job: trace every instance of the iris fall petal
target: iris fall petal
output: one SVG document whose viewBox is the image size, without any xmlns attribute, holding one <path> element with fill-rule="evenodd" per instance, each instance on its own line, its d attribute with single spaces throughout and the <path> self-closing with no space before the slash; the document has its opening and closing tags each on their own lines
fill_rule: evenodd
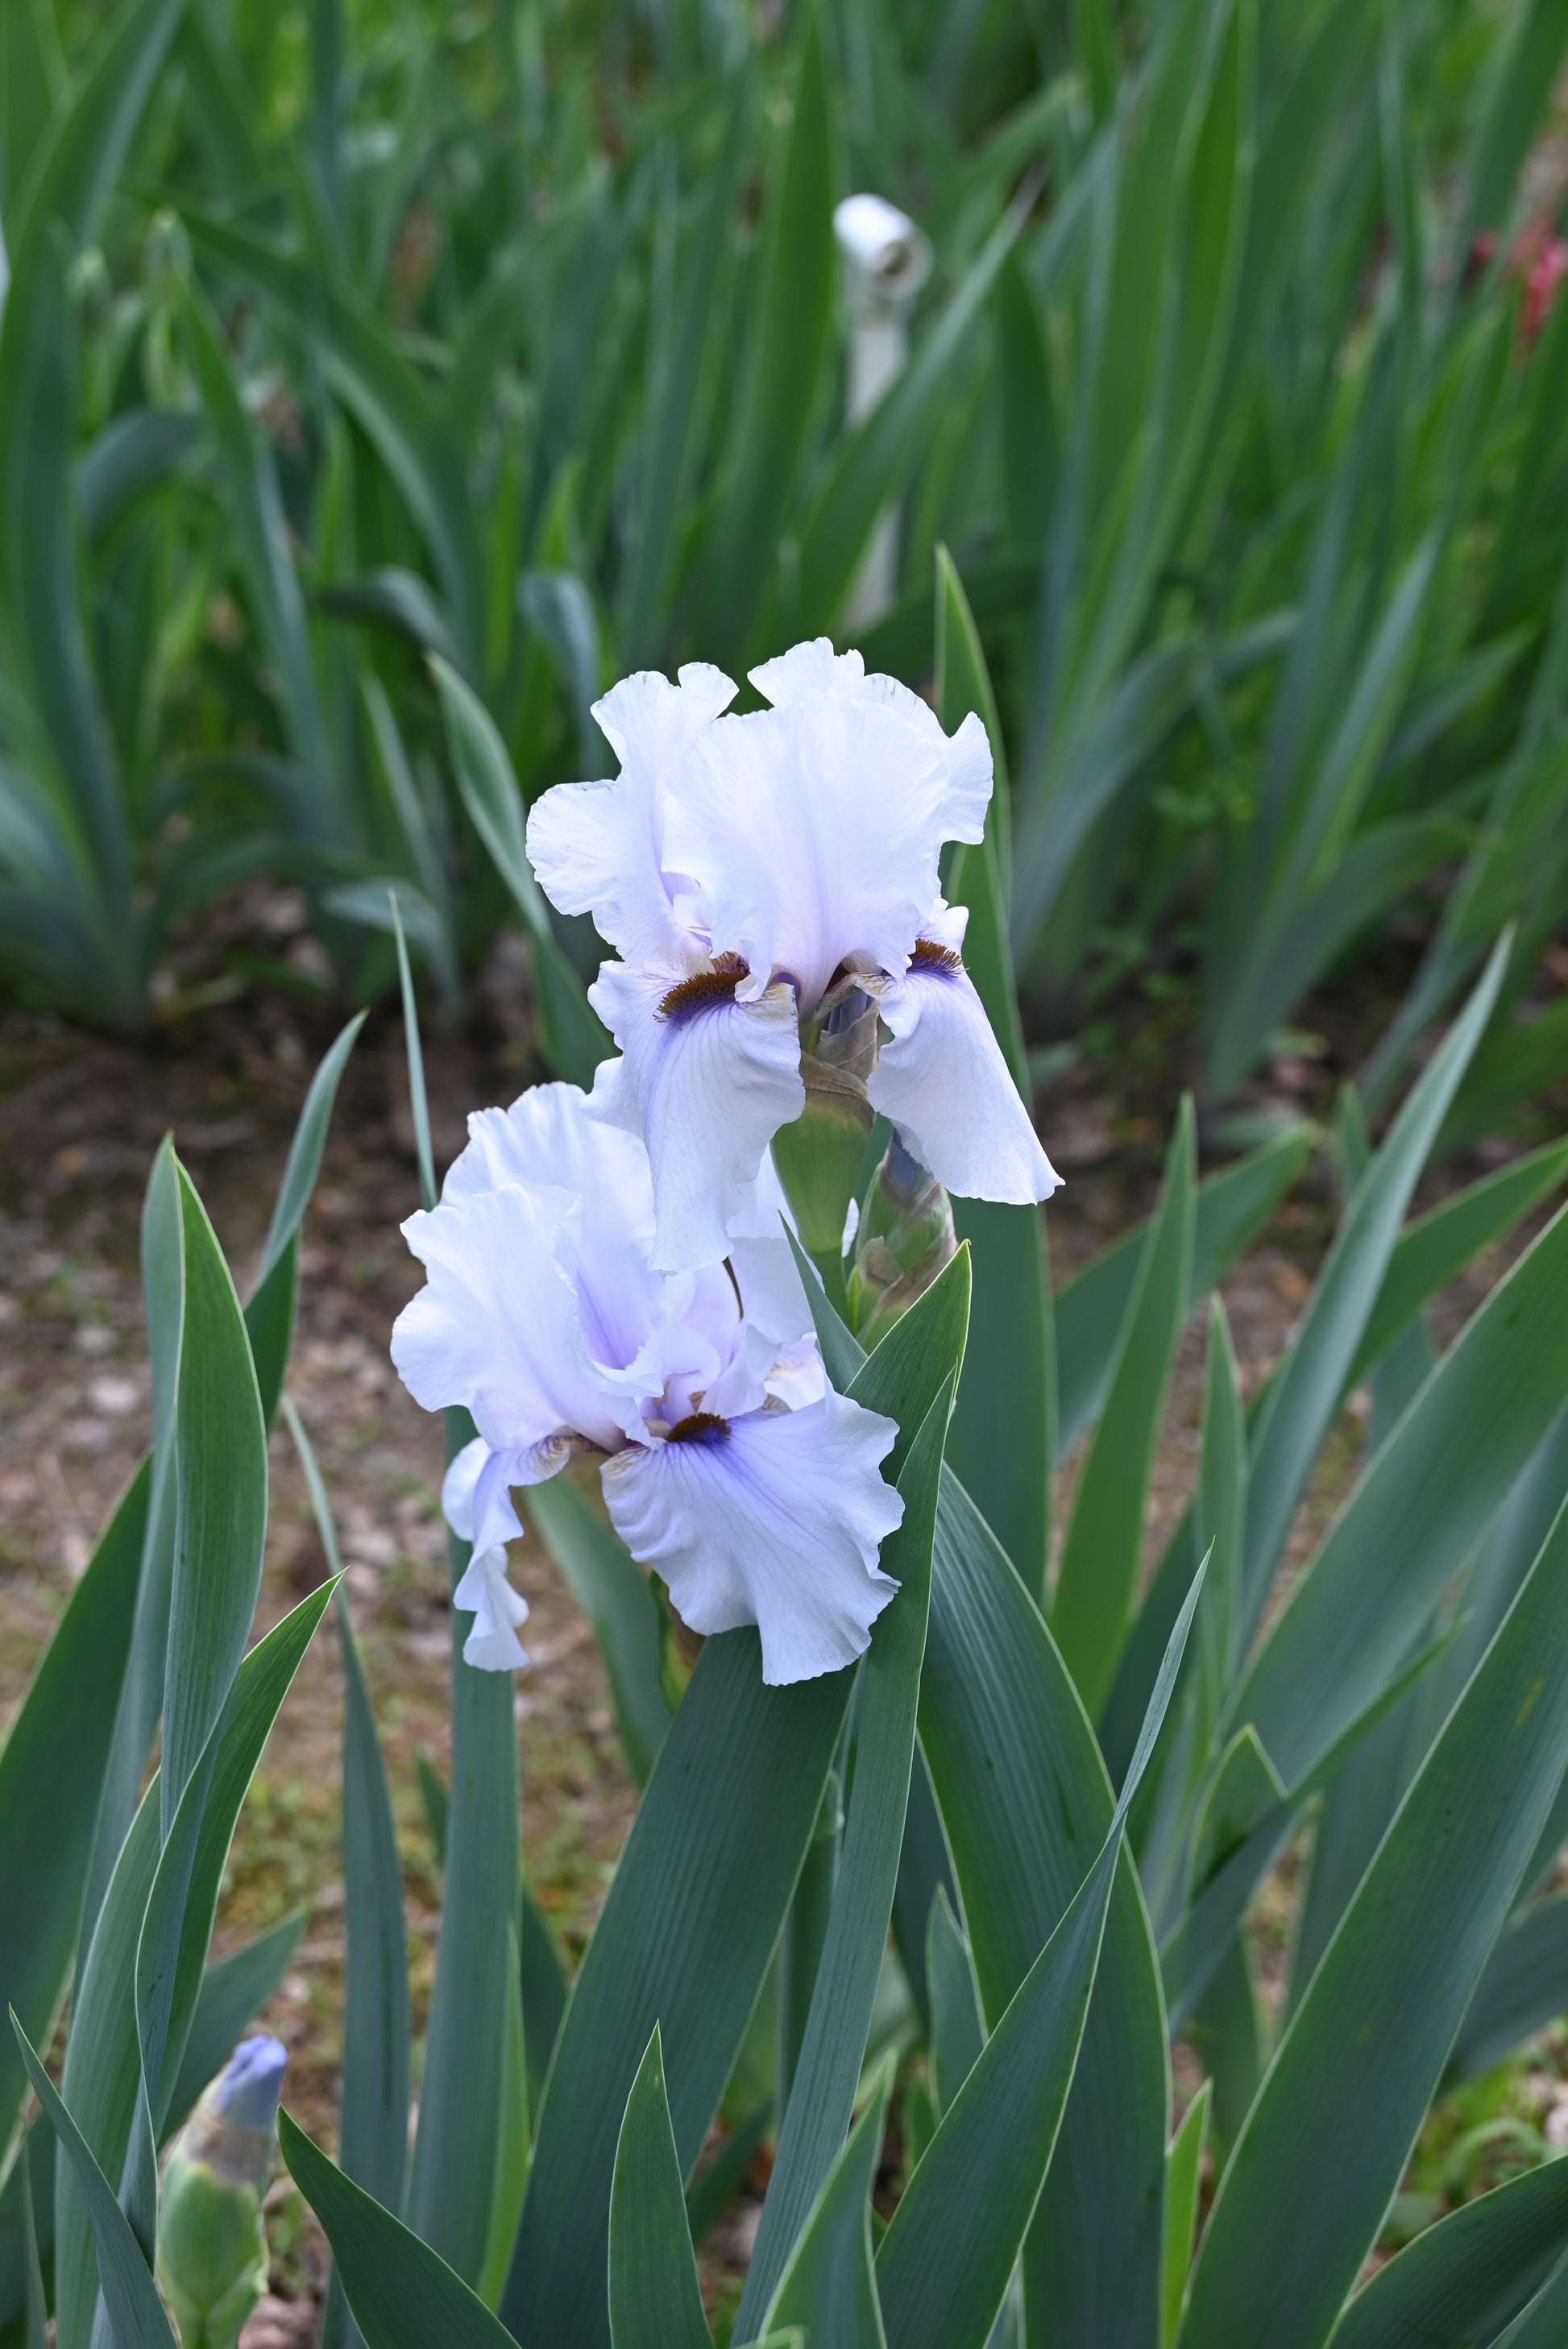
<svg viewBox="0 0 1568 2349">
<path fill-rule="evenodd" d="M 754 1413 L 697 1439 L 630 1447 L 607 1462 L 602 1475 L 611 1520 L 634 1557 L 658 1570 L 678 1615 L 694 1630 L 707 1635 L 755 1621 L 761 1634 L 764 1681 L 779 1685 L 840 1669 L 865 1650 L 872 1623 L 898 1588 L 876 1565 L 878 1543 L 902 1521 L 903 1502 L 879 1474 L 897 1433 L 892 1423 L 828 1390 L 820 1402 L 799 1410 Z"/>
<path fill-rule="evenodd" d="M 592 1101 L 593 1113 L 643 1137 L 650 1164 L 658 1229 L 650 1261 L 661 1271 L 714 1264 L 727 1253 L 729 1220 L 749 1206 L 759 1167 L 774 1132 L 799 1115 L 804 1104 L 794 999 L 787 986 L 774 985 L 756 1001 L 740 1001 L 733 987 L 694 980 L 684 1002 L 667 975 L 606 964 L 589 997 L 624 1055 L 600 1067 Z"/>
<path fill-rule="evenodd" d="M 904 978 L 871 986 L 891 1038 L 883 1040 L 866 1088 L 871 1102 L 898 1128 L 909 1149 L 947 1189 L 961 1195 L 1021 1205 L 1046 1199 L 1060 1183 L 1041 1147 L 972 981 L 950 948 L 942 949 L 918 956 Z"/>
</svg>

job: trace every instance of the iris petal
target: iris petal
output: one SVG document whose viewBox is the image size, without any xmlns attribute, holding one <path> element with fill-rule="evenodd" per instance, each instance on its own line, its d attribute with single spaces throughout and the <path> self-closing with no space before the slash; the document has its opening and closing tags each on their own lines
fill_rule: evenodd
<svg viewBox="0 0 1568 2349">
<path fill-rule="evenodd" d="M 741 997 L 759 995 L 773 975 L 788 972 L 799 985 L 802 1010 L 813 1011 L 842 961 L 854 955 L 886 971 L 902 972 L 913 947 L 923 913 L 936 894 L 941 847 L 949 836 L 975 836 L 973 806 L 956 803 L 950 784 L 949 744 L 938 727 L 930 732 L 885 700 L 818 693 L 754 715 L 724 718 L 696 742 L 668 792 L 665 836 L 665 861 L 696 881 L 715 953 L 733 950 L 750 966 Z"/>
<path fill-rule="evenodd" d="M 681 962 L 703 950 L 674 909 L 679 879 L 665 874 L 663 847 L 665 787 L 671 773 L 735 695 L 734 682 L 706 663 L 684 666 L 676 687 L 658 672 L 641 672 L 623 679 L 594 706 L 594 715 L 623 765 L 614 781 L 562 784 L 544 793 L 530 813 L 527 851 L 542 886 L 563 913 L 591 913 L 602 936 L 631 961 Z"/>
<path fill-rule="evenodd" d="M 643 1137 L 650 1162 L 658 1229 L 650 1261 L 660 1270 L 687 1269 L 719 1261 L 728 1252 L 728 1221 L 751 1205 L 751 1189 L 774 1132 L 799 1115 L 804 1104 L 795 1002 L 789 987 L 771 985 L 756 1001 L 740 1001 L 732 986 L 665 1013 L 672 985 L 667 975 L 610 963 L 603 967 L 589 998 L 622 1050 L 622 1060 L 600 1065 L 591 1105 L 594 1114 Z"/>
<path fill-rule="evenodd" d="M 475 1552 L 453 1595 L 453 1607 L 472 1611 L 474 1621 L 464 1641 L 463 1655 L 466 1663 L 480 1670 L 510 1671 L 526 1667 L 529 1658 L 516 1636 L 516 1626 L 525 1620 L 529 1611 L 526 1600 L 511 1588 L 506 1577 L 506 1553 L 503 1547 Z"/>
<path fill-rule="evenodd" d="M 862 656 L 855 649 L 835 656 L 830 639 L 824 636 L 800 645 L 748 672 L 750 682 L 777 708 L 805 700 L 815 695 L 845 701 L 882 702 L 898 712 L 933 748 L 939 748 L 947 763 L 947 838 L 976 843 L 981 839 L 993 784 L 993 760 L 986 730 L 977 714 L 968 713 L 952 738 L 945 735 L 932 707 L 900 680 L 882 673 L 865 674 Z"/>
<path fill-rule="evenodd" d="M 866 1087 L 870 1100 L 899 1130 L 911 1151 L 950 1192 L 964 1196 L 1019 1205 L 1047 1199 L 1060 1184 L 1037 1137 L 974 985 L 952 947 L 937 947 L 919 953 L 904 977 L 869 984 L 892 1038 L 883 1041 Z"/>
<path fill-rule="evenodd" d="M 516 1670 L 529 1661 L 514 1632 L 529 1613 L 527 1603 L 507 1582 L 505 1540 L 521 1536 L 522 1529 L 510 1499 L 507 1460 L 479 1437 L 459 1451 L 449 1466 L 442 1488 L 442 1509 L 454 1533 L 477 1547 L 453 1593 L 454 1607 L 473 1613 L 474 1620 L 463 1645 L 464 1661 L 481 1670 Z"/>
<path fill-rule="evenodd" d="M 558 1082 L 534 1086 L 507 1109 L 491 1108 L 469 1114 L 469 1143 L 449 1170 L 442 1190 L 445 1202 L 514 1185 L 563 1190 L 576 1201 L 580 1218 L 574 1264 L 580 1324 L 588 1352 L 597 1363 L 620 1366 L 633 1360 L 663 1305 L 663 1282 L 647 1264 L 655 1226 L 653 1187 L 645 1152 L 634 1135 L 586 1116 L 583 1094 L 573 1085 Z"/>
<path fill-rule="evenodd" d="M 401 1226 L 412 1250 L 427 1266 L 428 1284 L 397 1319 L 392 1340 L 393 1361 L 410 1392 L 427 1410 L 465 1405 L 491 1448 L 535 1463 L 534 1480 L 560 1465 L 557 1440 L 573 1433 L 614 1448 L 624 1437 L 584 1345 L 579 1317 L 575 1273 L 582 1209 L 564 1191 L 516 1185 L 446 1200 L 434 1211 L 414 1215 Z"/>
<path fill-rule="evenodd" d="M 706 1635 L 756 1622 L 761 1633 L 764 1680 L 775 1686 L 839 1670 L 865 1651 L 871 1625 L 898 1587 L 876 1567 L 878 1544 L 902 1521 L 903 1502 L 879 1474 L 897 1432 L 892 1422 L 828 1390 L 820 1402 L 795 1411 L 762 1411 L 729 1422 L 724 1438 L 630 1447 L 604 1464 L 603 1481 L 611 1520 L 634 1557 L 659 1571 L 681 1619 Z"/>
</svg>

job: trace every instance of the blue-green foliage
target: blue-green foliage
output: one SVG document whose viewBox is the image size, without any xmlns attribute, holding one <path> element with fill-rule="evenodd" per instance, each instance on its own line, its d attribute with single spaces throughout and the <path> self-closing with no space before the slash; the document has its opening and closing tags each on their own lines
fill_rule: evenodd
<svg viewBox="0 0 1568 2349">
<path fill-rule="evenodd" d="M 0 898 L 12 970 L 95 1020 L 138 1024 L 169 926 L 257 869 L 304 883 L 344 988 L 386 986 L 388 885 L 449 1017 L 487 934 L 522 904 L 548 1061 L 579 1074 L 600 1049 L 578 985 L 593 948 L 540 904 L 521 851 L 520 799 L 607 760 L 588 705 L 623 669 L 703 657 L 742 667 L 800 635 L 856 629 L 871 663 L 923 684 L 953 626 L 930 611 L 932 554 L 952 549 L 995 679 L 988 718 L 1013 779 L 995 866 L 1026 991 L 1088 999 L 1128 976 L 1194 895 L 1202 910 L 1200 1019 L 1206 1087 L 1232 1090 L 1309 991 L 1439 869 L 1456 873 L 1408 999 L 1368 1071 L 1381 1096 L 1513 913 L 1519 941 L 1452 1131 L 1507 1111 L 1561 1060 L 1560 1023 L 1532 1021 L 1529 985 L 1568 885 L 1561 771 L 1568 306 L 1549 301 L 1553 201 L 1528 163 L 1568 30 L 1552 0 L 1496 11 L 1296 0 L 1182 0 L 1157 11 L 1080 5 L 1068 22 L 942 1 L 752 13 L 726 5 L 499 5 L 470 18 L 408 0 L 314 6 L 289 35 L 246 0 L 134 0 L 106 43 L 98 10 L 25 0 L 7 12 L 2 197 L 13 278 L 0 334 Z M 858 186 L 905 202 L 934 243 L 905 370 L 870 416 L 846 416 L 830 206 Z M 870 614 L 854 584 L 872 532 L 890 507 L 902 520 L 892 607 Z"/>
<path fill-rule="evenodd" d="M 1550 2168 L 1419 2235 L 1357 2297 L 1414 2141 L 1444 2082 L 1484 2066 L 1562 2004 L 1565 1937 L 1550 1864 L 1568 1825 L 1568 1211 L 1559 1208 L 1444 1352 L 1426 1311 L 1563 1178 L 1561 1143 L 1408 1221 L 1425 1169 L 1529 1087 L 1561 1038 L 1516 1022 L 1539 948 L 1561 913 L 1568 302 L 1548 308 L 1524 168 L 1568 30 L 1563 0 L 1506 10 L 1181 0 L 1142 15 L 1082 0 L 1070 12 L 856 5 L 749 13 L 671 1 L 472 15 L 315 0 L 304 18 L 219 0 L 130 0 L 108 37 L 69 7 L 17 0 L 0 41 L 0 195 L 13 282 L 0 329 L 0 865 L 5 950 L 28 979 L 93 1019 L 136 1022 L 166 926 L 243 872 L 271 869 L 310 890 L 341 981 L 402 980 L 427 1201 L 435 1195 L 408 947 L 450 1010 L 476 948 L 510 906 L 532 953 L 542 1056 L 586 1076 L 603 1046 L 582 994 L 593 952 L 533 884 L 521 832 L 527 801 L 598 756 L 587 705 L 631 663 L 717 653 L 738 666 L 816 630 L 840 634 L 878 514 L 900 509 L 894 603 L 865 634 L 868 657 L 933 687 L 945 723 L 976 708 L 1014 780 L 948 881 L 1003 1052 L 1020 1072 L 1031 990 L 1112 982 L 1181 897 L 1204 907 L 1204 1073 L 1212 1092 L 1244 1076 L 1272 1030 L 1367 928 L 1441 865 L 1457 877 L 1337 1138 L 1346 1197 L 1283 1361 L 1247 1398 L 1214 1295 L 1314 1138 L 1295 1132 L 1200 1180 L 1204 1127 L 1176 1118 L 1159 1206 L 1053 1300 L 1026 1209 L 965 1216 L 965 1248 L 867 1356 L 813 1288 L 822 1359 L 835 1385 L 897 1422 L 898 1580 L 863 1661 L 780 1690 L 748 1627 L 715 1636 L 681 1684 L 658 1601 L 583 1495 L 563 1485 L 532 1511 L 601 1644 L 632 1776 L 643 1790 L 586 1953 L 567 1982 L 519 1853 L 512 1692 L 454 1648 L 449 1797 L 432 1778 L 445 1905 L 422 2049 L 413 2044 L 396 1838 L 375 1692 L 343 1619 L 346 1952 L 340 2168 L 285 2120 L 284 2151 L 337 2261 L 325 2337 L 335 2349 L 427 2349 L 433 2338 L 602 2349 L 706 2338 L 691 2218 L 704 2235 L 769 2122 L 758 2033 L 781 1939 L 804 1967 L 772 2108 L 783 2115 L 735 2339 L 861 2349 L 1357 2349 L 1555 2338 L 1568 2274 L 1568 2202 Z M 155 1163 L 143 1222 L 156 1429 L 0 1750 L 0 2338 L 40 2341 L 47 2270 L 58 2349 L 165 2340 L 150 2263 L 159 2151 L 212 2052 L 277 1980 L 293 1921 L 217 1965 L 204 1963 L 233 1820 L 326 1589 L 249 1648 L 299 1234 L 352 1030 L 310 1092 L 254 1295 L 242 1309 L 200 1200 L 170 1148 Z M 869 419 L 841 416 L 830 204 L 868 184 L 921 212 L 937 264 L 905 373 Z M 1161 1561 L 1144 1555 L 1150 1466 L 1181 1339 L 1201 1310 L 1210 1330 L 1195 1495 Z M 1260 2009 L 1249 1906 L 1295 1837 L 1307 1881 L 1282 1997 Z M 1346 1499 L 1311 1546 L 1292 1547 L 1303 1497 L 1363 1382 L 1374 1434 Z M 1172 2034 L 1213 2084 L 1173 2137 Z M 38 2060 L 69 2004 L 57 2086 Z M 747 2109 L 727 2147 L 707 2147 L 719 2111 Z M 332 1514 L 297 1422 L 330 1557 Z"/>
</svg>

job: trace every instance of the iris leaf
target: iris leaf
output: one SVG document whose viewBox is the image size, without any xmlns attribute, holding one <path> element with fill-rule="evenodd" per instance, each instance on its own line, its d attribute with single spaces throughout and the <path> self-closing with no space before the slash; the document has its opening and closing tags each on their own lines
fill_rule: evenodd
<svg viewBox="0 0 1568 2349">
<path fill-rule="evenodd" d="M 1568 1510 L 1561 1515 L 1508 1616 L 1425 1762 L 1294 2015 L 1231 2158 L 1195 2266 L 1182 2340 L 1217 2349 L 1268 2338 L 1274 2349 L 1323 2343 L 1374 2241 L 1451 2044 L 1568 1761 Z M 1295 2212 L 1283 2234 L 1271 2219 L 1284 2206 Z"/>
<path fill-rule="evenodd" d="M 612 2349 L 708 2349 L 710 2339 L 703 2310 L 685 2206 L 681 2167 L 675 2147 L 664 2080 L 658 2030 L 656 2025 L 627 2099 L 615 2156 L 610 2209 L 609 2291 Z"/>
<path fill-rule="evenodd" d="M 325 2157 L 286 2111 L 279 2115 L 279 2138 L 284 2160 L 327 2236 L 350 2308 L 367 2349 L 517 2349 L 512 2337 L 482 2302 L 438 2255 Z"/>
</svg>

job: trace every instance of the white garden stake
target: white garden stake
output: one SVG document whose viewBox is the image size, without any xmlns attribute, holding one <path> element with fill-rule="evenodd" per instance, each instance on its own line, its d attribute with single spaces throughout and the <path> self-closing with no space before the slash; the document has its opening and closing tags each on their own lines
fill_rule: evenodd
<svg viewBox="0 0 1568 2349">
<path fill-rule="evenodd" d="M 877 195 L 861 192 L 846 199 L 834 209 L 834 230 L 843 258 L 850 333 L 846 392 L 846 423 L 852 427 L 876 406 L 908 358 L 908 312 L 930 272 L 932 249 L 923 233 L 909 217 Z M 879 517 L 850 595 L 845 625 L 851 635 L 881 615 L 893 600 L 899 530 L 895 512 L 889 511 Z"/>
</svg>

